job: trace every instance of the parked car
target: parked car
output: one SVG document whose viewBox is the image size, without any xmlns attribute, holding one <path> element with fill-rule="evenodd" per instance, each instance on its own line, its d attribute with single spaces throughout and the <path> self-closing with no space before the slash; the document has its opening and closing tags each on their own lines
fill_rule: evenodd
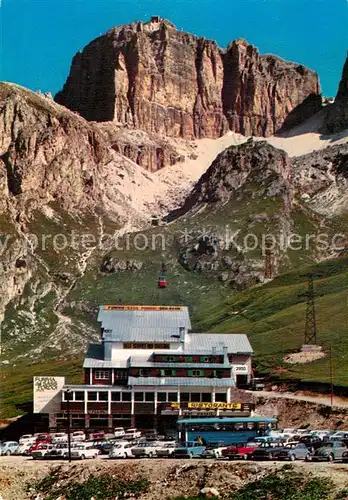
<svg viewBox="0 0 348 500">
<path fill-rule="evenodd" d="M 158 442 L 154 441 L 148 442 L 150 441 L 145 441 L 147 442 L 142 442 L 137 444 L 137 445 L 132 447 L 132 454 L 136 457 L 146 457 L 150 458 L 156 455 L 156 449 L 158 445 Z"/>
<path fill-rule="evenodd" d="M 32 444 L 32 442 L 28 442 L 28 443 L 19 444 L 19 446 L 14 453 L 16 455 L 29 455 L 29 449 L 31 448 Z"/>
<path fill-rule="evenodd" d="M 0 455 L 5 455 L 9 456 L 10 455 L 15 454 L 15 453 L 19 446 L 19 443 L 16 441 L 6 441 L 2 443 L 0 449 Z"/>
<path fill-rule="evenodd" d="M 292 461 L 299 460 L 304 460 L 309 458 L 310 454 L 309 450 L 304 443 L 298 442 L 289 442 L 282 448 L 276 451 L 276 457 L 280 460 L 288 460 Z"/>
<path fill-rule="evenodd" d="M 114 437 L 117 438 L 121 438 L 125 436 L 125 431 L 123 427 L 116 427 L 114 430 Z"/>
<path fill-rule="evenodd" d="M 51 444 L 51 440 L 48 440 L 44 441 L 38 441 L 31 445 L 27 451 L 26 455 L 31 455 L 33 451 L 35 451 L 40 445 L 45 444 Z"/>
<path fill-rule="evenodd" d="M 332 462 L 335 460 L 343 458 L 343 453 L 347 451 L 346 445 L 342 441 L 338 441 L 328 441 L 324 443 L 321 447 L 316 450 L 310 460 L 317 461 L 327 461 Z"/>
<path fill-rule="evenodd" d="M 140 438 L 141 436 L 141 431 L 140 431 L 135 428 L 130 428 L 126 430 L 124 437 L 126 439 L 133 439 Z"/>
<path fill-rule="evenodd" d="M 255 448 L 255 450 L 251 453 L 250 458 L 253 460 L 272 460 L 276 458 L 277 448 L 277 446 L 274 446 L 274 443 L 262 443 L 259 447 Z M 280 446 L 278 446 L 279 450 Z"/>
<path fill-rule="evenodd" d="M 344 463 L 348 463 L 348 448 L 347 450 L 343 452 L 342 456 L 342 460 Z"/>
<path fill-rule="evenodd" d="M 31 434 L 25 434 L 21 436 L 19 440 L 19 445 L 30 443 L 34 443 L 36 440 L 36 438 Z"/>
<path fill-rule="evenodd" d="M 33 436 L 36 438 L 36 443 L 43 442 L 51 442 L 52 440 L 52 435 L 48 433 L 38 433 Z"/>
<path fill-rule="evenodd" d="M 105 439 L 105 434 L 102 430 L 102 432 L 93 432 L 89 434 L 88 439 L 89 440 L 91 441 L 96 440 Z"/>
<path fill-rule="evenodd" d="M 46 453 L 46 458 L 53 459 L 64 459 L 68 457 L 69 453 L 68 443 L 57 443 L 55 446 Z M 71 445 L 71 452 L 79 444 L 73 443 Z"/>
<path fill-rule="evenodd" d="M 246 460 L 250 458 L 255 449 L 259 447 L 261 443 L 253 441 L 255 442 L 242 443 L 230 446 L 222 450 L 222 456 L 231 460 L 238 458 L 242 458 Z"/>
<path fill-rule="evenodd" d="M 119 442 L 113 446 L 109 453 L 109 457 L 110 459 L 121 458 L 126 458 L 135 457 L 132 453 L 132 447 L 135 445 L 127 441 L 123 441 L 125 442 Z"/>
<path fill-rule="evenodd" d="M 94 443 L 94 447 L 99 450 L 100 454 L 104 455 L 108 455 L 111 450 L 115 444 L 115 441 L 104 441 L 106 442 L 96 445 Z"/>
<path fill-rule="evenodd" d="M 71 458 L 74 459 L 78 459 L 82 460 L 90 458 L 90 459 L 95 458 L 99 455 L 99 450 L 96 448 L 90 443 L 78 443 L 71 451 Z"/>
<path fill-rule="evenodd" d="M 68 441 L 68 437 L 67 433 L 55 433 L 52 438 L 52 443 L 54 444 L 59 443 L 63 443 Z"/>
<path fill-rule="evenodd" d="M 54 448 L 54 445 L 49 443 L 45 444 L 39 444 L 31 453 L 31 455 L 34 460 L 38 459 L 42 459 L 46 457 L 47 453 Z"/>
<path fill-rule="evenodd" d="M 202 458 L 220 458 L 223 456 L 222 453 L 227 447 L 224 443 L 224 442 L 212 442 L 207 444 L 205 449 L 202 455 Z"/>
<path fill-rule="evenodd" d="M 174 457 L 177 458 L 188 458 L 192 459 L 193 457 L 197 457 L 202 455 L 206 447 L 195 441 L 191 441 L 183 443 L 176 448 L 174 452 Z"/>
<path fill-rule="evenodd" d="M 322 446 L 323 442 L 319 437 L 315 435 L 310 435 L 308 434 L 301 437 L 300 438 L 300 442 L 306 445 L 306 446 L 312 454 L 313 453 L 319 448 Z"/>
<path fill-rule="evenodd" d="M 86 436 L 84 432 L 85 431 L 74 431 L 71 435 L 71 441 L 76 442 L 82 442 L 86 440 Z"/>
<path fill-rule="evenodd" d="M 177 446 L 176 442 L 167 442 L 162 444 L 158 443 L 159 445 L 156 449 L 156 456 L 159 457 L 167 457 L 165 458 L 173 457 L 174 455 L 175 450 Z"/>
</svg>

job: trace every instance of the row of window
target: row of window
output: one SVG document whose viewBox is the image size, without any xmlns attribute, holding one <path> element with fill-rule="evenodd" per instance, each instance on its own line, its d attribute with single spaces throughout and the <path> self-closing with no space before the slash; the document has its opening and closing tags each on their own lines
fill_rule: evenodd
<svg viewBox="0 0 348 500">
<path fill-rule="evenodd" d="M 161 362 L 177 362 L 175 363 L 181 362 L 188 363 L 193 361 L 194 356 L 181 356 L 175 355 L 177 356 L 162 356 L 161 358 Z M 220 362 L 220 359 L 218 362 L 215 357 L 214 359 L 212 356 L 200 356 L 198 361 L 195 362 L 206 363 Z"/>
<path fill-rule="evenodd" d="M 193 377 L 203 377 L 207 376 L 204 370 L 192 369 L 194 370 L 187 370 L 184 376 Z M 178 376 L 178 370 L 174 369 L 161 369 L 159 376 L 164 377 L 174 377 Z M 137 370 L 137 375 L 133 376 L 151 376 L 152 369 L 146 369 L 145 368 Z M 212 375 L 209 376 L 211 377 L 217 378 L 221 378 L 225 375 L 223 370 L 212 370 Z"/>
<path fill-rule="evenodd" d="M 212 402 L 212 393 L 188 393 L 182 392 L 180 395 L 180 402 Z M 87 391 L 87 402 L 108 402 L 108 391 Z M 136 391 L 134 394 L 134 402 L 153 402 L 155 399 L 155 392 L 146 392 Z M 111 402 L 131 402 L 132 398 L 132 392 L 111 392 Z M 174 392 L 159 392 L 157 395 L 157 402 L 178 402 L 178 393 Z M 85 393 L 82 391 L 75 391 L 70 394 L 69 401 L 81 402 L 85 402 Z M 215 402 L 227 402 L 227 393 L 215 393 Z M 66 391 L 63 394 L 63 401 L 67 401 Z"/>
</svg>

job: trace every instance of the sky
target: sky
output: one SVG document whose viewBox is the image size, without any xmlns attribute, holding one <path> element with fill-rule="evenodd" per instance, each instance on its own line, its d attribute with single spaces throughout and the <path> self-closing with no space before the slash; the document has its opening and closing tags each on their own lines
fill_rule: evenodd
<svg viewBox="0 0 348 500">
<path fill-rule="evenodd" d="M 343 0 L 0 0 L 0 80 L 14 82 L 34 90 L 49 91 L 54 94 L 61 89 L 68 75 L 72 57 L 92 40 L 114 26 L 138 20 L 147 20 L 154 14 L 171 20 L 179 29 L 210 39 L 215 39 L 221 47 L 225 47 L 232 39 L 242 37 L 258 47 L 261 53 L 272 53 L 304 65 L 318 72 L 324 95 L 329 96 L 336 95 L 348 46 L 348 0 Z"/>
</svg>

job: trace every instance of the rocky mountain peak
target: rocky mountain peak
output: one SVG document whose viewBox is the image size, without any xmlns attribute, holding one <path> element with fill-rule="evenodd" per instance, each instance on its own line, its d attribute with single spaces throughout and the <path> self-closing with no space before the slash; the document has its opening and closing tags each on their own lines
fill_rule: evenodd
<svg viewBox="0 0 348 500">
<path fill-rule="evenodd" d="M 320 88 L 317 74 L 302 66 L 284 61 L 274 56 L 260 56 L 257 49 L 241 38 L 229 44 L 227 51 L 220 49 L 215 42 L 178 30 L 170 21 L 154 18 L 148 23 L 139 22 L 116 27 L 93 41 L 74 57 L 69 76 L 62 90 L 55 97 L 57 102 L 79 113 L 89 121 L 108 121 L 158 134 L 189 139 L 206 137 L 217 138 L 230 130 L 248 135 L 267 136 L 279 131 L 285 124 L 294 125 L 309 117 L 321 108 Z"/>
<path fill-rule="evenodd" d="M 342 77 L 339 86 L 338 92 L 334 103 L 328 105 L 328 111 L 326 120 L 325 124 L 323 128 L 323 133 L 327 133 L 330 134 L 334 133 L 338 133 L 348 128 L 348 54 L 343 68 Z"/>
</svg>

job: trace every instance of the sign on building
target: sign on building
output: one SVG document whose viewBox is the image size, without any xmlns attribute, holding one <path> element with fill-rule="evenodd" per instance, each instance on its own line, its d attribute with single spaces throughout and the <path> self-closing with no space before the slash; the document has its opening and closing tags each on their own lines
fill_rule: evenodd
<svg viewBox="0 0 348 500">
<path fill-rule="evenodd" d="M 49 413 L 56 411 L 60 409 L 61 399 L 61 391 L 65 383 L 65 377 L 43 376 L 38 377 L 34 377 L 33 382 L 33 393 L 34 409 L 34 413 Z"/>
<path fill-rule="evenodd" d="M 235 372 L 236 373 L 243 374 L 247 374 L 249 371 L 248 366 L 246 365 L 234 365 L 233 368 Z"/>
<path fill-rule="evenodd" d="M 125 311 L 129 310 L 134 311 L 183 311 L 185 307 L 181 306 L 145 306 L 125 305 L 121 306 L 117 305 L 104 305 L 103 308 L 105 310 L 121 310 Z"/>
<path fill-rule="evenodd" d="M 187 408 L 190 409 L 241 409 L 242 407 L 241 403 L 226 403 L 222 402 L 208 403 L 198 403 L 190 402 L 188 403 L 187 404 Z M 171 406 L 173 408 L 180 408 L 180 403 L 172 403 Z"/>
</svg>

